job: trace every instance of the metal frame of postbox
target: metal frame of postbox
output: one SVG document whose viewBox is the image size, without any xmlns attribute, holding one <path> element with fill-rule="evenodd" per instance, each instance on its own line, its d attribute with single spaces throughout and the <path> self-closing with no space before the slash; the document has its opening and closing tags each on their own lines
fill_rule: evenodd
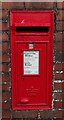
<svg viewBox="0 0 64 120">
<path fill-rule="evenodd" d="M 28 11 L 10 11 L 10 29 L 11 45 L 11 77 L 12 93 L 12 109 L 15 110 L 25 110 L 42 109 L 52 109 L 52 84 L 53 68 L 53 38 L 54 22 L 54 11 L 30 11 L 26 10 Z M 32 104 L 21 104 L 19 101 L 18 96 L 19 92 L 18 94 L 18 89 L 22 90 L 20 89 L 22 88 L 19 88 L 18 77 L 19 77 L 18 74 L 17 68 L 18 69 L 17 59 L 20 59 L 20 57 L 18 58 L 17 52 L 19 52 L 19 47 L 16 46 L 19 44 L 21 44 L 21 46 L 27 43 L 28 45 L 27 44 L 28 48 L 29 51 L 29 49 L 29 43 L 40 44 L 46 44 L 46 84 L 45 82 L 46 86 L 46 93 L 44 90 L 44 94 L 46 94 L 46 96 L 44 95 L 42 95 L 42 97 L 45 96 L 46 102 L 37 104 L 38 103 Z M 36 31 L 37 32 L 32 31 L 32 32 L 27 31 L 23 32 L 16 32 L 16 27 L 38 27 L 36 28 L 41 27 L 49 27 L 49 31 L 48 32 L 44 32 L 40 31 L 42 32 Z M 33 21 L 32 19 L 28 17 L 28 16 L 32 17 L 29 15 L 28 14 L 34 15 Z M 30 75 L 31 77 L 40 76 L 40 72 L 38 75 Z M 38 50 L 42 48 L 34 48 L 36 49 L 31 49 L 30 51 L 33 50 Z M 25 24 L 24 20 L 25 18 L 26 19 L 26 23 Z M 28 78 L 28 75 L 24 75 L 23 73 L 23 76 L 27 76 Z M 21 63 L 22 65 L 23 63 L 23 59 Z M 40 64 L 39 68 L 40 70 L 40 66 L 41 66 Z M 24 47 L 23 50 L 24 52 Z M 24 15 L 25 13 L 25 17 Z M 21 36 L 21 40 L 20 38 Z M 37 41 L 36 39 L 37 37 Z M 27 50 L 26 48 L 25 50 Z M 24 16 L 24 19 L 23 18 Z M 44 77 L 45 79 L 45 76 Z"/>
</svg>

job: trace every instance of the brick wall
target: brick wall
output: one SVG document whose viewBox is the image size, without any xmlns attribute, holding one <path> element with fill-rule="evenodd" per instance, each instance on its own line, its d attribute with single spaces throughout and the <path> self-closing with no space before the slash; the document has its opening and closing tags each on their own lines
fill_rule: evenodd
<svg viewBox="0 0 64 120">
<path fill-rule="evenodd" d="M 28 2 L 24 3 L 20 2 L 16 3 L 10 2 L 2 2 L 2 9 L 0 4 L 0 25 L 1 27 L 1 19 L 2 21 L 2 29 L 0 28 L 0 55 L 2 52 L 2 62 L 0 58 L 0 78 L 2 74 L 2 81 L 1 80 L 0 79 L 0 84 L 1 86 L 1 81 L 2 83 L 2 102 L 1 99 L 0 100 L 0 105 L 2 103 L 2 120 L 6 120 L 8 119 L 15 120 L 19 119 L 20 120 L 23 118 L 27 120 L 41 119 L 42 120 L 63 120 L 64 116 L 64 91 L 63 93 L 64 89 L 64 2 L 45 2 L 36 3 L 34 2 Z M 10 29 L 9 22 L 10 16 L 9 14 L 10 10 L 54 10 L 55 15 L 54 24 L 54 50 L 53 67 L 53 86 L 52 103 L 52 110 L 32 110 L 14 111 L 12 109 L 11 86 L 11 69 L 10 45 Z M 1 38 L 1 29 L 2 31 L 2 41 Z M 2 17 L 1 14 L 1 8 L 2 10 Z M 1 64 L 2 66 L 2 72 L 1 69 Z M 1 46 L 2 44 L 2 48 L 1 50 Z M 1 93 L 1 88 L 0 91 Z"/>
</svg>

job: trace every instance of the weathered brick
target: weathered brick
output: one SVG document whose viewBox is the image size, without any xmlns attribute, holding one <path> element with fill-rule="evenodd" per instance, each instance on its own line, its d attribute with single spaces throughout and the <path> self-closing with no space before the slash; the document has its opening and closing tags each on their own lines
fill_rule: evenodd
<svg viewBox="0 0 64 120">
<path fill-rule="evenodd" d="M 7 43 L 0 43 L 0 52 L 5 52 L 9 51 L 9 44 Z"/>
<path fill-rule="evenodd" d="M 64 60 L 64 52 L 55 52 L 55 61 L 58 62 L 63 62 Z"/>
<path fill-rule="evenodd" d="M 2 82 L 2 73 L 0 73 L 0 82 Z"/>
<path fill-rule="evenodd" d="M 8 22 L 3 22 L 2 25 L 2 30 L 8 30 Z M 0 22 L 0 24 L 1 24 L 1 23 Z M 1 29 L 0 28 L 0 30 L 1 30 Z"/>
<path fill-rule="evenodd" d="M 5 64 L 0 64 L 0 72 L 9 72 L 9 65 Z"/>
<path fill-rule="evenodd" d="M 60 83 L 54 83 L 54 89 L 57 90 L 64 90 L 64 83 L 62 82 Z"/>
<path fill-rule="evenodd" d="M 0 64 L 0 72 L 2 72 L 2 64 Z"/>
<path fill-rule="evenodd" d="M 2 57 L 2 62 L 9 62 L 9 54 L 3 54 Z"/>
<path fill-rule="evenodd" d="M 28 9 L 53 9 L 54 5 L 54 3 L 52 2 L 25 2 L 25 8 Z"/>
<path fill-rule="evenodd" d="M 64 111 L 60 110 L 54 110 L 53 112 L 53 116 L 58 118 L 62 118 L 63 114 Z"/>
<path fill-rule="evenodd" d="M 2 82 L 10 82 L 10 78 L 9 73 L 3 73 L 2 76 Z M 1 77 L 1 73 L 0 75 Z"/>
<path fill-rule="evenodd" d="M 2 95 L 2 99 L 3 101 L 7 100 L 10 101 L 10 92 L 3 92 Z"/>
<path fill-rule="evenodd" d="M 56 51 L 58 52 L 62 51 L 60 52 L 64 52 L 64 43 L 57 43 L 55 46 Z"/>
<path fill-rule="evenodd" d="M 8 18 L 8 11 L 6 10 L 2 10 L 2 18 L 3 20 L 7 20 Z"/>
<path fill-rule="evenodd" d="M 2 91 L 10 91 L 10 83 L 6 83 L 8 84 L 2 84 Z"/>
<path fill-rule="evenodd" d="M 63 42 L 64 40 L 64 33 L 58 32 L 56 34 L 56 42 Z"/>
<path fill-rule="evenodd" d="M 64 10 L 58 10 L 56 14 L 56 20 L 64 20 Z"/>
<path fill-rule="evenodd" d="M 21 119 L 26 120 L 38 120 L 38 118 L 12 118 L 12 120 L 23 120 Z M 46 120 L 50 120 L 52 119 L 48 119 Z M 40 118 L 39 120 L 41 120 Z M 43 119 L 42 118 L 42 120 L 43 120 Z"/>
<path fill-rule="evenodd" d="M 10 102 L 2 102 L 2 109 L 5 110 L 10 110 Z"/>
<path fill-rule="evenodd" d="M 2 54 L 0 51 L 0 62 L 9 62 L 9 54 L 5 53 L 7 54 Z"/>
<path fill-rule="evenodd" d="M 0 32 L 0 41 L 2 41 L 2 32 Z"/>
<path fill-rule="evenodd" d="M 2 83 L 0 83 L 0 94 L 2 91 Z"/>
<path fill-rule="evenodd" d="M 56 73 L 55 76 L 55 80 L 64 80 L 64 73 Z"/>
<path fill-rule="evenodd" d="M 56 63 L 55 66 L 55 70 L 59 71 L 64 70 L 64 63 Z"/>
<path fill-rule="evenodd" d="M 6 22 L 2 22 L 0 19 L 0 30 L 8 30 L 8 23 Z"/>
<path fill-rule="evenodd" d="M 64 109 L 64 101 L 54 101 L 54 108 L 57 109 L 59 108 Z"/>
<path fill-rule="evenodd" d="M 13 118 L 35 118 L 36 117 L 36 113 L 39 111 L 35 110 L 37 111 L 22 111 L 18 112 L 14 111 L 13 112 L 12 114 Z"/>
<path fill-rule="evenodd" d="M 41 118 L 48 119 L 46 118 L 51 118 L 52 116 L 52 111 L 50 110 L 44 111 L 46 110 L 40 112 L 40 114 Z"/>
<path fill-rule="evenodd" d="M 9 51 L 9 44 L 7 43 L 2 43 L 2 51 L 4 52 Z"/>
<path fill-rule="evenodd" d="M 2 91 L 0 91 L 0 101 L 2 101 Z"/>
<path fill-rule="evenodd" d="M 2 9 L 17 9 L 15 10 L 19 9 L 23 9 L 24 7 L 23 2 L 3 2 L 2 5 Z"/>
<path fill-rule="evenodd" d="M 9 65 L 5 64 L 2 64 L 2 72 L 9 72 Z"/>
<path fill-rule="evenodd" d="M 2 10 L 0 10 L 0 19 L 2 19 Z"/>
<path fill-rule="evenodd" d="M 53 120 L 63 120 L 63 118 L 53 118 Z"/>
<path fill-rule="evenodd" d="M 56 30 L 59 31 L 63 31 L 64 29 L 64 22 L 56 22 Z"/>
<path fill-rule="evenodd" d="M 0 9 L 0 19 L 5 20 L 9 19 L 8 18 L 8 11 L 7 10 L 3 10 L 1 11 Z"/>
<path fill-rule="evenodd" d="M 2 9 L 2 2 L 0 0 L 0 9 Z"/>
<path fill-rule="evenodd" d="M 62 92 L 55 92 L 54 95 L 54 99 L 57 100 L 64 100 L 64 93 Z"/>
<path fill-rule="evenodd" d="M 2 30 L 2 20 L 0 20 L 0 30 Z"/>
<path fill-rule="evenodd" d="M 6 119 L 9 118 L 10 120 L 11 116 L 11 111 L 7 110 L 9 111 L 2 111 L 2 119 Z"/>
<path fill-rule="evenodd" d="M 39 119 L 33 118 L 12 118 L 12 120 L 37 120 Z M 48 119 L 46 120 L 50 120 L 52 119 Z M 10 119 L 5 119 L 8 120 Z M 3 120 L 5 120 L 4 118 Z M 41 120 L 40 118 L 39 120 Z"/>
<path fill-rule="evenodd" d="M 0 102 L 0 110 L 2 110 L 2 102 Z"/>
<path fill-rule="evenodd" d="M 3 57 L 2 56 L 2 43 L 0 43 L 0 57 Z M 3 58 L 1 58 L 1 59 L 2 59 Z"/>
<path fill-rule="evenodd" d="M 2 41 L 9 41 L 9 38 L 7 33 L 5 32 L 3 32 L 2 35 Z M 0 41 L 1 41 L 1 40 L 0 39 Z"/>
<path fill-rule="evenodd" d="M 57 2 L 57 8 L 60 9 L 64 8 L 64 1 L 62 2 Z"/>
<path fill-rule="evenodd" d="M 53 120 L 63 120 L 63 118 L 53 118 Z"/>
</svg>

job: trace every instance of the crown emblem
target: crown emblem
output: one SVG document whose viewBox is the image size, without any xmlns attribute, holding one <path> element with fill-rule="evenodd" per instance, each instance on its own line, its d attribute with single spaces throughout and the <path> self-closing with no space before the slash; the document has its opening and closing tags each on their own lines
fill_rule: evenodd
<svg viewBox="0 0 64 120">
<path fill-rule="evenodd" d="M 32 86 L 30 89 L 26 89 L 27 94 L 30 96 L 36 96 L 38 92 L 38 89 L 36 89 Z"/>
</svg>

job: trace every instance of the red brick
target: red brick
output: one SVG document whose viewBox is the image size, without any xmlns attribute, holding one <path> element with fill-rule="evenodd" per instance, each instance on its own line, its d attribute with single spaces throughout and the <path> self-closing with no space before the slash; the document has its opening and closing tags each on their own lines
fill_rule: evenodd
<svg viewBox="0 0 64 120">
<path fill-rule="evenodd" d="M 0 83 L 0 94 L 2 91 L 2 83 Z"/>
<path fill-rule="evenodd" d="M 2 30 L 8 30 L 8 23 L 7 22 L 3 22 L 2 25 Z M 1 24 L 1 23 L 0 22 L 0 24 Z"/>
<path fill-rule="evenodd" d="M 64 10 L 58 10 L 56 14 L 56 20 L 64 20 Z"/>
<path fill-rule="evenodd" d="M 5 119 L 9 118 L 10 120 L 11 116 L 11 111 L 7 110 L 9 111 L 3 111 L 2 114 L 2 120 L 4 118 Z"/>
<path fill-rule="evenodd" d="M 54 101 L 54 109 L 60 109 L 58 108 L 64 109 L 64 101 Z"/>
<path fill-rule="evenodd" d="M 63 31 L 64 29 L 64 22 L 57 22 L 56 25 L 56 30 L 59 31 Z"/>
<path fill-rule="evenodd" d="M 7 43 L 2 43 L 2 51 L 4 52 L 9 51 L 9 44 Z"/>
<path fill-rule="evenodd" d="M 12 115 L 14 119 L 15 118 L 35 118 L 36 117 L 36 113 L 39 111 L 21 111 L 19 112 L 13 111 Z"/>
<path fill-rule="evenodd" d="M 62 2 L 57 2 L 57 8 L 61 9 L 64 8 L 64 1 Z"/>
<path fill-rule="evenodd" d="M 2 62 L 9 62 L 9 55 L 8 54 L 4 54 L 3 56 L 2 54 Z"/>
<path fill-rule="evenodd" d="M 0 91 L 0 101 L 2 101 L 2 91 Z"/>
<path fill-rule="evenodd" d="M 2 64 L 0 64 L 0 72 L 2 72 Z"/>
<path fill-rule="evenodd" d="M 2 102 L 0 102 L 0 110 L 2 110 Z"/>
<path fill-rule="evenodd" d="M 2 109 L 5 110 L 10 110 L 10 102 L 2 102 Z"/>
<path fill-rule="evenodd" d="M 2 19 L 2 10 L 0 10 L 0 19 Z"/>
<path fill-rule="evenodd" d="M 2 84 L 2 91 L 10 91 L 10 83 L 6 84 Z"/>
<path fill-rule="evenodd" d="M 9 73 L 6 73 L 2 74 L 2 82 L 10 82 L 10 78 Z M 1 73 L 0 75 L 1 77 Z"/>
<path fill-rule="evenodd" d="M 51 110 L 45 111 L 46 110 L 40 112 L 40 114 L 41 118 L 48 119 L 46 118 L 51 118 L 52 116 L 52 111 Z"/>
<path fill-rule="evenodd" d="M 54 7 L 54 3 L 52 2 L 25 2 L 25 8 L 28 9 L 52 9 Z"/>
<path fill-rule="evenodd" d="M 6 10 L 2 10 L 2 18 L 3 20 L 7 20 L 8 18 L 8 11 Z"/>
<path fill-rule="evenodd" d="M 2 32 L 0 32 L 0 41 L 2 41 Z"/>
<path fill-rule="evenodd" d="M 10 93 L 8 92 L 3 92 L 2 95 L 2 99 L 3 101 L 7 100 L 10 101 Z"/>
<path fill-rule="evenodd" d="M 2 54 L 2 43 L 0 43 L 0 55 L 3 55 Z M 4 44 L 3 43 L 3 45 L 4 45 Z M 0 56 L 0 57 L 1 57 L 2 56 Z"/>
<path fill-rule="evenodd" d="M 64 73 L 56 73 L 55 76 L 55 80 L 64 80 Z"/>
<path fill-rule="evenodd" d="M 60 52 L 55 52 L 55 61 L 58 62 L 64 62 L 64 52 L 58 51 Z"/>
<path fill-rule="evenodd" d="M 63 120 L 63 118 L 53 118 L 53 120 Z"/>
<path fill-rule="evenodd" d="M 53 112 L 53 116 L 58 118 L 62 118 L 63 114 L 62 114 L 64 111 L 60 110 L 54 110 Z"/>
<path fill-rule="evenodd" d="M 0 12 L 0 19 L 7 20 L 8 18 L 8 11 L 7 10 L 3 10 L 1 11 Z"/>
<path fill-rule="evenodd" d="M 2 2 L 0 2 L 0 9 L 2 9 Z"/>
<path fill-rule="evenodd" d="M 0 72 L 9 72 L 9 66 L 5 64 L 0 64 Z"/>
<path fill-rule="evenodd" d="M 64 41 L 64 33 L 58 32 L 56 34 L 56 42 L 60 41 L 60 42 Z"/>
<path fill-rule="evenodd" d="M 55 46 L 55 48 L 57 52 L 61 51 L 64 52 L 64 43 L 57 43 Z"/>
<path fill-rule="evenodd" d="M 2 65 L 2 72 L 9 72 L 9 65 L 3 64 Z"/>
<path fill-rule="evenodd" d="M 2 73 L 0 73 L 0 82 L 2 82 Z"/>
<path fill-rule="evenodd" d="M 23 9 L 24 7 L 23 3 L 21 2 L 3 2 L 2 5 L 2 9 L 17 9 L 15 10 L 19 9 Z"/>
<path fill-rule="evenodd" d="M 64 83 L 62 82 L 60 83 L 54 83 L 54 89 L 57 90 L 64 90 Z"/>
<path fill-rule="evenodd" d="M 9 51 L 9 44 L 7 43 L 0 43 L 0 52 L 5 52 Z"/>
<path fill-rule="evenodd" d="M 2 35 L 2 41 L 9 41 L 8 34 L 5 32 L 3 32 Z M 1 38 L 0 40 L 1 42 Z"/>
<path fill-rule="evenodd" d="M 0 19 L 0 30 L 8 30 L 8 23 L 6 22 L 2 22 Z"/>
<path fill-rule="evenodd" d="M 54 99 L 57 100 L 64 100 L 64 93 L 62 92 L 55 92 L 54 95 Z"/>
<path fill-rule="evenodd" d="M 9 54 L 4 54 L 0 53 L 0 62 L 9 62 Z"/>
<path fill-rule="evenodd" d="M 56 63 L 55 66 L 55 70 L 59 71 L 64 70 L 64 63 Z"/>
</svg>

